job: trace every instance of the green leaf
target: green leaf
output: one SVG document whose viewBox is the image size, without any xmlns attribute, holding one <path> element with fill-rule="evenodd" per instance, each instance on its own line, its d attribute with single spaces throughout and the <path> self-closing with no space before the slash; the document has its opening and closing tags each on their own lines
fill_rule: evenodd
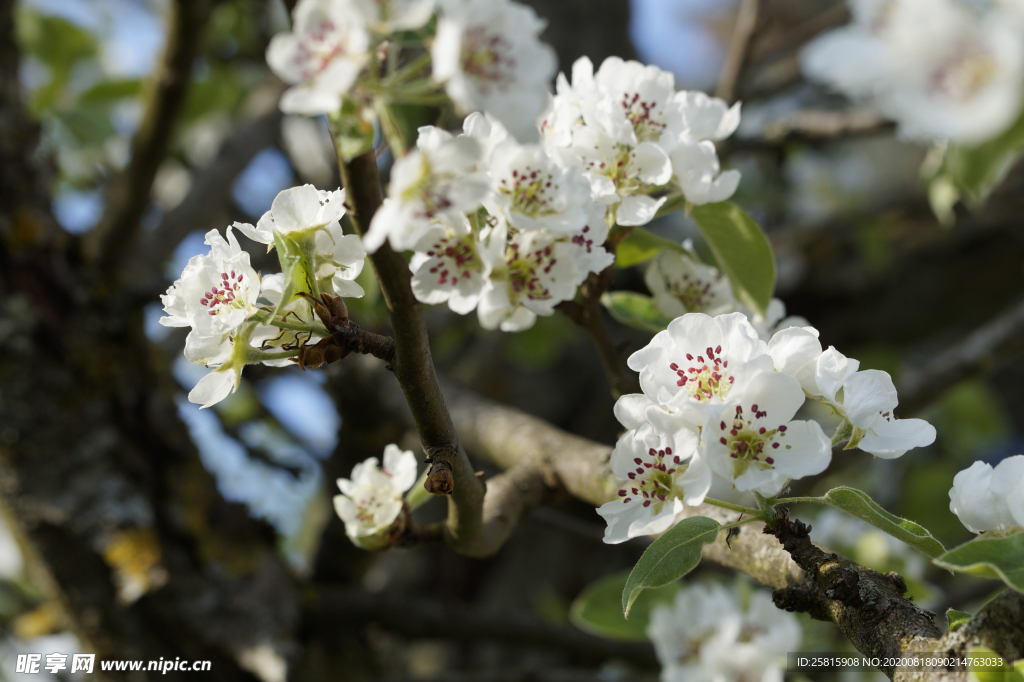
<svg viewBox="0 0 1024 682">
<path fill-rule="evenodd" d="M 745 304 L 757 312 L 764 314 L 774 291 L 776 275 L 774 258 L 769 241 L 757 222 L 739 207 L 731 202 L 722 202 L 693 207 L 690 215 L 700 228 L 714 255 L 719 267 L 729 278 L 735 295 Z"/>
<path fill-rule="evenodd" d="M 949 608 L 946 613 L 949 630 L 954 630 L 966 623 L 972 618 L 972 614 L 965 612 Z"/>
<path fill-rule="evenodd" d="M 587 586 L 570 607 L 569 616 L 571 622 L 581 630 L 599 636 L 623 640 L 643 641 L 647 639 L 646 630 L 653 609 L 660 604 L 670 603 L 679 589 L 679 585 L 674 583 L 663 587 L 642 591 L 632 608 L 629 621 L 622 616 L 621 596 L 630 572 L 622 571 L 605 577 Z"/>
<path fill-rule="evenodd" d="M 1024 532 L 1018 532 L 1007 536 L 999 536 L 989 533 L 975 538 L 946 552 L 932 561 L 936 564 L 951 570 L 985 577 L 998 578 L 1017 591 L 1024 593 Z"/>
<path fill-rule="evenodd" d="M 607 308 L 614 319 L 621 323 L 634 328 L 650 332 L 657 332 L 666 328 L 672 320 L 658 310 L 652 297 L 629 291 L 616 291 L 603 294 L 600 302 Z"/>
<path fill-rule="evenodd" d="M 846 512 L 884 531 L 932 558 L 936 557 L 946 551 L 943 545 L 924 528 L 913 522 L 894 515 L 884 509 L 875 502 L 864 492 L 850 487 L 837 487 L 818 499 L 824 503 Z"/>
<path fill-rule="evenodd" d="M 344 161 L 348 161 L 372 149 L 374 137 L 374 128 L 372 123 L 365 120 L 355 102 L 350 99 L 346 98 L 340 111 L 328 116 L 337 155 Z"/>
<path fill-rule="evenodd" d="M 710 518 L 697 516 L 684 519 L 649 546 L 634 567 L 627 580 L 621 596 L 622 613 L 627 619 L 633 605 L 643 590 L 658 588 L 672 583 L 693 570 L 700 561 L 703 546 L 715 540 L 721 527 L 718 522 Z"/>
<path fill-rule="evenodd" d="M 1003 179 L 1009 169 L 1024 151 L 1024 114 L 1009 128 L 997 137 L 974 147 L 952 147 L 947 151 L 946 166 L 956 184 L 971 201 L 981 203 L 988 195 Z"/>
<path fill-rule="evenodd" d="M 624 268 L 642 263 L 667 250 L 687 254 L 680 244 L 658 236 L 640 227 L 635 227 L 625 239 L 617 245 L 615 255 L 615 267 Z"/>
<path fill-rule="evenodd" d="M 79 103 L 103 103 L 137 96 L 141 93 L 142 81 L 135 79 L 117 79 L 98 83 L 82 92 L 79 96 Z"/>
</svg>

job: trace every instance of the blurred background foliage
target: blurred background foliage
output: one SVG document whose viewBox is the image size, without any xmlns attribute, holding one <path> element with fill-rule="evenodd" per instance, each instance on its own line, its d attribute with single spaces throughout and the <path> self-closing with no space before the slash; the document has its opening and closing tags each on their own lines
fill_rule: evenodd
<svg viewBox="0 0 1024 682">
<path fill-rule="evenodd" d="M 184 333 L 158 326 L 158 295 L 191 256 L 204 251 L 203 234 L 236 220 L 255 221 L 281 189 L 306 181 L 327 189 L 340 182 L 324 121 L 280 116 L 275 105 L 282 88 L 265 66 L 264 51 L 270 36 L 287 27 L 287 11 L 277 0 L 225 0 L 215 3 L 192 69 L 188 93 L 144 216 L 144 253 L 131 283 L 132 307 L 144 310 L 146 342 L 178 381 L 177 411 L 221 495 L 264 523 L 300 587 L 419 596 L 494 612 L 525 610 L 539 621 L 573 627 L 573 601 L 596 580 L 618 580 L 645 548 L 640 539 L 615 548 L 601 544 L 603 526 L 591 507 L 568 498 L 534 512 L 497 557 L 477 562 L 433 546 L 370 554 L 352 548 L 330 506 L 334 480 L 390 442 L 420 449 L 395 401 L 393 381 L 372 364 L 350 359 L 317 373 L 249 367 L 240 390 L 211 411 L 200 412 L 183 397 L 203 372 L 180 357 Z M 850 104 L 803 81 L 795 65 L 796 49 L 815 32 L 844 20 L 843 6 L 830 0 L 765 0 L 736 96 L 744 102 L 741 130 L 721 147 L 725 167 L 741 168 L 744 177 L 735 201 L 757 217 L 770 235 L 778 262 L 778 296 L 820 330 L 823 342 L 899 379 L 1007 308 L 1024 294 L 1024 233 L 1019 220 L 1022 174 L 1014 171 L 983 208 L 957 208 L 955 225 L 941 226 L 930 210 L 919 172 L 928 150 L 899 140 L 888 125 L 837 138 L 770 134 L 786 117 L 809 108 L 843 112 Z M 51 169 L 52 211 L 68 234 L 85 235 L 102 219 L 110 180 L 126 168 L 148 93 L 157 80 L 169 5 L 168 0 L 22 0 L 16 12 L 26 104 L 43 129 L 39 159 Z M 501 679 L 624 679 L 656 673 L 633 661 L 526 643 L 514 630 L 479 641 L 470 635 L 426 634 L 353 608 L 329 626 L 313 618 L 299 627 L 291 649 L 245 667 L 266 682 L 284 679 L 275 661 L 286 658 L 294 679 L 394 680 Z M 1020 451 L 1024 421 L 1024 361 L 1016 357 L 993 372 L 976 373 L 928 400 L 919 413 L 939 429 L 936 444 L 890 462 L 839 450 L 827 474 L 799 484 L 798 494 L 819 494 L 839 484 L 862 488 L 889 510 L 924 524 L 949 547 L 970 536 L 947 508 L 953 474 L 978 458 L 993 463 Z M 543 318 L 526 333 L 484 332 L 475 320 L 438 307 L 429 311 L 428 323 L 442 379 L 539 416 L 565 430 L 611 444 L 618 430 L 601 364 L 584 333 L 563 316 Z M 584 53 L 597 63 L 612 54 L 641 59 L 675 72 L 678 87 L 714 91 L 738 3 L 707 0 L 568 0 L 554 4 L 533 0 L 565 70 Z M 85 650 L 52 601 L 52 595 L 5 525 L 0 528 L 0 678 L 12 680 L 16 653 Z M 999 586 L 979 579 L 951 577 L 866 527 L 822 515 L 812 521 L 825 543 L 880 571 L 901 570 L 917 598 L 931 609 L 975 610 Z M 124 609 L 164 583 L 152 537 L 124 534 L 104 555 Z M 387 315 L 369 267 L 359 279 L 368 295 L 350 307 L 363 327 L 386 332 Z M 847 647 L 833 627 L 801 616 L 808 651 Z M 649 226 L 652 232 L 675 241 L 698 236 L 690 221 L 677 212 Z M 643 265 L 615 271 L 615 289 L 644 292 Z M 645 344 L 650 334 L 613 323 L 613 335 L 628 353 Z M 738 580 L 706 562 L 690 580 Z M 445 506 L 435 500 L 416 513 L 425 521 L 442 518 Z M 0 424 L 0 440 L 18 439 Z"/>
</svg>

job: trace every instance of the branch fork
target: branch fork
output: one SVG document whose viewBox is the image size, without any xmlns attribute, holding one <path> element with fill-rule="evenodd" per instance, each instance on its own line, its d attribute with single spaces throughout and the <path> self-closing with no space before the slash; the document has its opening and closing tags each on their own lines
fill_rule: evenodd
<svg viewBox="0 0 1024 682">
<path fill-rule="evenodd" d="M 385 361 L 389 369 L 393 370 L 395 355 L 395 343 L 393 338 L 364 330 L 349 318 L 347 308 L 342 298 L 324 293 L 320 293 L 320 300 L 304 291 L 300 295 L 310 300 L 317 315 L 331 335 L 312 345 L 304 345 L 300 350 L 298 360 L 300 368 L 304 370 L 307 366 L 313 369 L 342 359 L 351 353 L 368 354 Z"/>
</svg>

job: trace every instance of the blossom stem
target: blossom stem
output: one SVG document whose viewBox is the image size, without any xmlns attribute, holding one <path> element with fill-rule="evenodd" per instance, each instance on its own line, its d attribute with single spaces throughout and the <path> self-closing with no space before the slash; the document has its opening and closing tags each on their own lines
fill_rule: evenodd
<svg viewBox="0 0 1024 682">
<path fill-rule="evenodd" d="M 720 530 L 726 530 L 759 521 L 765 520 L 758 516 L 754 516 L 721 526 Z"/>
<path fill-rule="evenodd" d="M 814 502 L 823 503 L 821 498 L 809 496 L 800 496 L 796 497 L 783 498 L 774 500 L 775 505 L 803 502 Z"/>
<path fill-rule="evenodd" d="M 405 502 L 411 512 L 412 511 L 434 497 L 434 495 L 426 490 L 424 485 L 427 479 L 430 470 L 428 466 L 424 471 L 416 482 L 406 495 Z"/>
<path fill-rule="evenodd" d="M 300 350 L 295 348 L 294 350 L 275 352 L 259 352 L 259 360 L 270 360 L 285 359 L 294 357 L 298 357 Z"/>
<path fill-rule="evenodd" d="M 431 62 L 431 54 L 426 52 L 414 59 L 382 81 L 382 84 L 385 89 L 403 84 L 413 78 L 425 67 Z"/>
<path fill-rule="evenodd" d="M 704 503 L 749 515 L 761 519 L 765 517 L 760 510 L 730 503 L 716 499 L 705 497 Z"/>
</svg>

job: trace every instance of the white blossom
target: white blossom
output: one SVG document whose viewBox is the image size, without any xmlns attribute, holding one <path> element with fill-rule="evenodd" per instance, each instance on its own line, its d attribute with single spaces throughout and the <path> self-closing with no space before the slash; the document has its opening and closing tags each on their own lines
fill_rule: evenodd
<svg viewBox="0 0 1024 682">
<path fill-rule="evenodd" d="M 416 244 L 410 267 L 413 273 L 412 286 L 414 294 L 419 301 L 429 304 L 448 303 L 450 309 L 459 314 L 466 314 L 476 309 L 494 264 L 499 260 L 504 249 L 504 241 L 500 239 L 481 239 L 481 232 L 473 230 L 465 217 L 459 223 L 451 224 L 441 220 Z"/>
<path fill-rule="evenodd" d="M 695 205 L 725 201 L 735 193 L 741 178 L 740 172 L 736 170 L 721 171 L 720 164 L 714 144 L 709 141 L 682 141 L 672 151 L 670 155 L 675 180 L 679 185 L 688 202 Z"/>
<path fill-rule="evenodd" d="M 772 371 L 773 365 L 764 343 L 742 313 L 732 313 L 713 317 L 700 313 L 689 313 L 672 321 L 667 329 L 656 334 L 648 345 L 628 357 L 628 367 L 639 372 L 642 391 L 654 402 L 687 413 L 696 425 L 703 424 L 706 406 L 725 402 L 734 391 L 741 392 L 758 372 Z"/>
<path fill-rule="evenodd" d="M 364 295 L 364 290 L 355 280 L 362 271 L 365 263 L 366 252 L 360 237 L 354 234 L 344 235 L 337 220 L 315 233 L 313 256 L 315 271 L 318 282 L 322 282 L 321 289 L 329 282 L 336 295 L 344 297 L 359 298 Z"/>
<path fill-rule="evenodd" d="M 191 258 L 179 279 L 175 281 L 161 298 L 167 316 L 160 319 L 162 325 L 176 327 L 190 326 L 196 336 L 219 336 L 234 330 L 256 311 L 260 279 L 250 264 L 249 254 L 242 250 L 229 226 L 223 238 L 217 230 L 208 231 L 204 242 L 211 247 L 210 253 Z"/>
<path fill-rule="evenodd" d="M 368 252 L 373 253 L 387 240 L 395 250 L 412 249 L 434 225 L 436 220 L 444 219 L 454 223 L 461 221 L 465 214 L 475 212 L 488 192 L 486 178 L 477 171 L 480 160 L 480 147 L 476 140 L 464 135 L 456 137 L 438 128 L 429 126 L 420 128 L 416 149 L 394 163 L 387 198 L 375 215 L 363 241 Z"/>
<path fill-rule="evenodd" d="M 293 86 L 281 97 L 280 108 L 286 113 L 314 115 L 339 111 L 343 95 L 351 89 L 368 58 L 369 37 L 360 13 L 355 5 L 347 0 L 300 0 L 293 13 L 293 32 L 275 35 L 268 46 L 267 55 L 268 66 L 283 80 Z"/>
<path fill-rule="evenodd" d="M 706 465 L 696 454 L 699 436 L 695 427 L 652 402 L 641 394 L 625 395 L 616 403 L 615 414 L 624 425 L 630 428 L 618 441 L 611 457 L 612 472 L 624 481 L 616 499 L 601 506 L 597 511 L 608 523 L 603 541 L 612 544 L 620 543 L 634 537 L 659 533 L 670 528 L 685 505 L 701 505 L 710 486 L 711 477 Z"/>
<path fill-rule="evenodd" d="M 431 49 L 434 79 L 443 83 L 449 96 L 458 106 L 467 111 L 486 111 L 497 117 L 510 132 L 522 141 L 536 141 L 538 134 L 535 122 L 547 103 L 548 83 L 557 69 L 557 59 L 551 47 L 540 42 L 538 36 L 546 25 L 531 8 L 508 0 L 441 0 L 435 41 Z"/>
<path fill-rule="evenodd" d="M 577 251 L 572 243 L 541 231 L 517 232 L 506 240 L 504 250 L 485 249 L 485 253 L 496 259 L 478 306 L 478 317 L 481 325 L 486 329 L 500 328 L 504 331 L 517 331 L 531 327 L 534 323 L 537 315 L 550 316 L 559 302 L 571 299 L 587 274 L 576 261 Z M 491 240 L 505 241 L 506 226 L 500 224 L 486 237 Z"/>
<path fill-rule="evenodd" d="M 732 480 L 738 490 L 753 490 L 765 496 L 778 494 L 787 481 L 820 473 L 826 469 L 831 460 L 831 443 L 817 422 L 792 420 L 805 398 L 798 381 L 786 374 L 778 372 L 764 372 L 754 376 L 738 397 L 707 408 L 702 431 L 702 453 L 713 471 L 726 480 Z"/>
<path fill-rule="evenodd" d="M 968 468 L 957 473 L 949 493 L 950 501 L 950 511 L 956 514 L 965 527 L 975 533 L 995 532 L 1000 533 L 1016 532 L 1024 527 L 1024 455 L 1017 455 L 1004 459 L 994 467 L 984 462 L 976 461 Z"/>
<path fill-rule="evenodd" d="M 382 468 L 376 457 L 372 457 L 354 467 L 350 479 L 338 478 L 337 483 L 341 493 L 333 498 L 335 511 L 345 524 L 347 535 L 362 546 L 373 548 L 375 541 L 381 540 L 397 519 L 403 508 L 403 494 L 415 484 L 417 463 L 415 455 L 410 451 L 403 451 L 397 445 L 389 444 L 384 451 Z"/>
<path fill-rule="evenodd" d="M 433 14 L 436 4 L 435 0 L 353 0 L 355 6 L 361 14 L 366 25 L 378 34 L 387 35 L 397 31 L 409 31 L 421 28 L 428 22 Z"/>
<path fill-rule="evenodd" d="M 645 272 L 645 283 L 653 295 L 658 310 L 672 319 L 688 313 L 698 312 L 713 316 L 736 311 L 738 306 L 728 279 L 716 268 L 700 263 L 691 255 L 665 251 L 652 262 Z"/>
<path fill-rule="evenodd" d="M 589 88 L 590 93 L 580 92 L 583 116 L 609 131 L 617 131 L 617 137 L 632 138 L 632 143 L 655 142 L 667 150 L 672 148 L 683 131 L 683 114 L 680 100 L 676 98 L 673 74 L 658 67 L 612 56 L 606 59 L 593 77 L 593 88 L 584 75 L 581 81 L 581 90 Z"/>
<path fill-rule="evenodd" d="M 312 184 L 282 190 L 275 198 L 269 211 L 265 212 L 256 225 L 237 222 L 233 225 L 253 241 L 273 246 L 275 232 L 285 236 L 301 239 L 306 236 L 313 236 L 316 232 L 333 225 L 340 235 L 338 222 L 345 213 L 345 189 L 331 191 L 317 190 Z"/>
<path fill-rule="evenodd" d="M 658 605 L 652 612 L 647 631 L 662 667 L 661 680 L 667 682 L 782 682 L 786 652 L 799 649 L 802 633 L 796 616 L 775 607 L 769 592 L 757 590 L 750 594 L 744 609 L 737 596 L 716 584 L 692 585 L 682 588 L 671 605 Z"/>
<path fill-rule="evenodd" d="M 861 436 L 856 445 L 861 449 L 882 458 L 889 459 L 900 457 L 911 449 L 930 445 L 936 439 L 936 429 L 923 419 L 897 419 L 894 413 L 898 401 L 895 387 L 888 373 L 878 370 L 863 370 L 854 373 L 843 384 L 843 396 L 842 411 Z"/>
<path fill-rule="evenodd" d="M 1019 12 L 1009 3 L 976 3 L 963 0 L 850 0 L 853 23 L 821 36 L 806 47 L 800 59 L 805 73 L 853 97 L 866 98 L 885 115 L 899 122 L 902 133 L 915 137 L 946 139 L 965 144 L 976 144 L 1003 132 L 1019 115 L 1024 82 L 1024 42 L 1020 38 Z"/>
</svg>

